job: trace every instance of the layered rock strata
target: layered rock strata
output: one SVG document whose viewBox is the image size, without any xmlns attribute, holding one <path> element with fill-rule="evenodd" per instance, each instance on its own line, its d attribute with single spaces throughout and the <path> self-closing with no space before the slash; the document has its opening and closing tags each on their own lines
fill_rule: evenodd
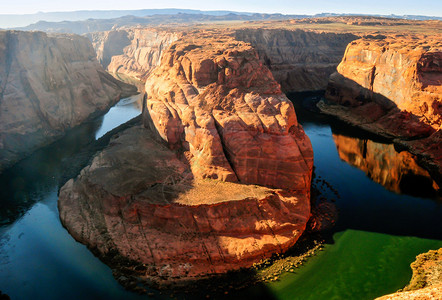
<svg viewBox="0 0 442 300">
<path fill-rule="evenodd" d="M 302 30 L 272 29 L 241 29 L 235 31 L 235 37 L 240 40 L 251 43 L 257 51 L 261 60 L 268 66 L 277 82 L 280 82 L 283 92 L 293 92 L 319 90 L 325 90 L 327 86 L 329 76 L 335 71 L 343 56 L 347 45 L 352 41 L 359 37 L 350 33 L 333 33 L 306 31 Z"/>
<path fill-rule="evenodd" d="M 97 58 L 102 65 L 110 72 L 123 74 L 145 81 L 150 71 L 158 65 L 159 65 L 162 53 L 169 47 L 171 43 L 177 40 L 182 33 L 177 33 L 172 30 L 166 31 L 156 29 L 133 28 L 125 30 L 114 30 L 87 34 L 91 41 L 97 54 Z"/>
<path fill-rule="evenodd" d="M 326 97 L 330 105 L 320 104 L 321 111 L 337 116 L 346 121 L 370 131 L 386 137 L 399 139 L 415 153 L 428 155 L 440 174 L 442 162 L 442 147 L 440 147 L 440 133 L 434 133 L 441 130 L 442 118 L 442 45 L 438 37 L 426 37 L 425 41 L 416 37 L 373 37 L 358 40 L 349 44 L 336 73 L 331 76 L 327 90 Z M 434 142 L 409 142 L 408 140 L 430 138 Z M 419 149 L 419 146 L 429 145 L 429 148 Z M 430 146 L 435 143 L 439 146 L 435 149 Z"/>
<path fill-rule="evenodd" d="M 234 39 L 230 36 L 199 33 L 182 39 L 172 44 L 162 57 L 161 64 L 149 76 L 146 83 L 143 118 L 145 127 L 134 127 L 114 137 L 107 148 L 96 156 L 77 178 L 66 183 L 60 192 L 59 205 L 61 220 L 75 238 L 85 244 L 114 269 L 114 275 L 123 283 L 138 281 L 157 284 L 185 282 L 246 267 L 273 254 L 285 251 L 294 244 L 305 229 L 310 213 L 310 186 L 313 164 L 313 155 L 310 141 L 297 122 L 293 105 L 281 92 L 271 73 L 262 63 L 251 45 Z"/>
<path fill-rule="evenodd" d="M 232 35 L 238 40 L 250 43 L 257 51 L 260 58 L 271 71 L 276 81 L 280 83 L 284 92 L 295 91 L 324 90 L 327 86 L 328 78 L 335 70 L 342 58 L 348 43 L 359 37 L 349 33 L 319 33 L 311 31 L 280 29 L 262 29 L 246 28 L 248 29 L 224 30 L 223 34 Z M 97 53 L 97 58 L 110 73 L 122 73 L 142 80 L 146 79 L 150 71 L 159 64 L 163 51 L 174 41 L 187 34 L 195 34 L 189 29 L 153 29 L 134 28 L 88 34 Z"/>
<path fill-rule="evenodd" d="M 61 136 L 66 129 L 71 128 L 105 111 L 123 95 L 128 95 L 135 92 L 132 87 L 116 80 L 105 72 L 96 60 L 94 51 L 90 43 L 86 38 L 72 35 L 59 35 L 49 36 L 44 33 L 36 32 L 0 31 L 0 169 L 9 166 L 27 154 Z"/>
<path fill-rule="evenodd" d="M 146 97 L 145 124 L 156 132 L 173 148 L 184 152 L 188 156 L 193 173 L 197 177 L 218 179 L 227 181 L 257 184 L 265 186 L 309 191 L 313 156 L 310 141 L 297 121 L 295 112 L 292 104 L 281 91 L 279 85 L 273 78 L 271 73 L 258 58 L 256 51 L 250 44 L 238 41 L 228 36 L 220 35 L 210 39 L 211 33 L 195 35 L 172 45 L 164 55 L 160 66 L 152 72 L 146 83 Z"/>
</svg>

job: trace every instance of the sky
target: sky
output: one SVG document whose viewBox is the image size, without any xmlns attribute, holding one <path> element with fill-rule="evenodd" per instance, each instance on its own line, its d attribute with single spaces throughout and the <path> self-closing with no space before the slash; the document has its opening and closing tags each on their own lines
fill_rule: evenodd
<svg viewBox="0 0 442 300">
<path fill-rule="evenodd" d="M 362 1 L 354 0 L 339 0 L 335 1 L 331 0 L 205 0 L 201 1 L 193 0 L 188 1 L 168 0 L 70 0 L 0 0 L 0 14 L 24 14 L 41 12 L 88 10 L 124 10 L 158 8 L 182 8 L 206 10 L 224 10 L 254 12 L 293 14 L 313 14 L 325 12 L 344 13 L 387 14 L 396 14 L 400 15 L 405 14 L 435 16 L 442 16 L 442 0 L 366 0 Z"/>
</svg>

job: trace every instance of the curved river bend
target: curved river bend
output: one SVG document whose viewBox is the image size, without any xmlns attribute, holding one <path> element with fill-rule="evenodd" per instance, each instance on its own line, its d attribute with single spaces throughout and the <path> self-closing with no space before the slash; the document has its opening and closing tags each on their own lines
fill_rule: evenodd
<svg viewBox="0 0 442 300">
<path fill-rule="evenodd" d="M 410 264 L 417 254 L 442 247 L 442 203 L 436 192 L 437 187 L 426 172 L 418 166 L 407 152 L 397 153 L 392 145 L 370 139 L 360 132 L 350 130 L 328 118 L 305 111 L 298 104 L 312 95 L 306 94 L 288 95 L 295 103 L 299 120 L 312 142 L 315 155 L 315 184 L 325 198 L 334 199 L 338 212 L 336 226 L 329 232 L 330 238 L 322 251 L 294 273 L 283 274 L 278 281 L 252 287 L 237 294 L 212 295 L 217 298 L 314 299 L 371 299 L 384 294 L 393 292 L 407 284 L 411 276 Z M 171 293 L 153 291 L 147 295 L 142 296 L 126 291 L 114 280 L 111 270 L 82 245 L 76 242 L 60 224 L 57 207 L 57 192 L 73 164 L 73 157 L 90 157 L 90 153 L 82 153 L 83 149 L 109 131 L 140 113 L 140 97 L 136 96 L 122 100 L 103 117 L 72 130 L 61 140 L 37 152 L 0 175 L 0 290 L 15 299 L 124 299 L 169 298 Z M 191 293 L 174 296 L 184 299 L 192 298 Z"/>
</svg>

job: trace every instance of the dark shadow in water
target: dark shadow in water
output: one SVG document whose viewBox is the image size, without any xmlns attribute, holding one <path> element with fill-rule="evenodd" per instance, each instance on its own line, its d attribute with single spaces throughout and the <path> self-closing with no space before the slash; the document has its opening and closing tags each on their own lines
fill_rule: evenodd
<svg viewBox="0 0 442 300">
<path fill-rule="evenodd" d="M 373 135 L 328 116 L 305 108 L 320 100 L 324 93 L 318 92 L 288 94 L 295 106 L 299 121 L 305 128 L 311 125 L 329 127 L 338 153 L 338 159 L 362 170 L 372 182 L 368 181 L 351 169 L 340 167 L 338 161 L 326 161 L 321 163 L 330 164 L 321 167 L 329 170 L 328 180 L 340 194 L 336 198 L 336 205 L 339 211 L 338 221 L 331 233 L 350 229 L 404 236 L 413 236 L 423 238 L 442 239 L 442 228 L 440 224 L 440 217 L 442 213 L 442 202 L 440 198 L 440 191 L 428 171 L 420 166 L 413 155 L 405 151 L 399 152 L 395 151 L 394 146 L 382 138 L 370 139 Z M 329 198 L 334 197 L 333 193 L 325 193 L 322 197 Z M 320 138 L 317 136 L 310 136 L 311 140 Z M 386 187 L 378 186 L 385 183 Z"/>
<path fill-rule="evenodd" d="M 18 218 L 26 212 L 34 203 L 39 201 L 44 198 L 45 194 L 50 191 L 58 188 L 58 183 L 61 177 L 71 169 L 71 165 L 70 158 L 86 147 L 90 143 L 95 141 L 95 133 L 101 124 L 101 118 L 99 120 L 88 122 L 66 132 L 65 136 L 59 140 L 37 151 L 31 155 L 0 174 L 0 225 L 14 222 Z"/>
</svg>

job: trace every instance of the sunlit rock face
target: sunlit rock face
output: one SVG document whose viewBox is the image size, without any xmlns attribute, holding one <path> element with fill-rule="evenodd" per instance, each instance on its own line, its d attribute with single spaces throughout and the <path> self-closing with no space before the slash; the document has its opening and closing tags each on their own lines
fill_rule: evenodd
<svg viewBox="0 0 442 300">
<path fill-rule="evenodd" d="M 195 33 L 174 43 L 163 53 L 161 63 L 147 78 L 143 117 L 144 127 L 134 127 L 115 136 L 106 149 L 95 156 L 90 165 L 83 169 L 78 177 L 67 182 L 60 191 L 59 206 L 61 221 L 75 238 L 86 245 L 113 268 L 115 277 L 126 286 L 135 281 L 151 284 L 175 284 L 203 278 L 250 266 L 260 260 L 284 251 L 294 245 L 306 227 L 310 214 L 310 187 L 313 164 L 313 155 L 310 141 L 297 121 L 293 105 L 281 92 L 271 73 L 262 63 L 251 45 L 217 32 Z"/>
<path fill-rule="evenodd" d="M 299 124 L 292 104 L 281 91 L 279 84 L 274 80 L 270 71 L 260 61 L 254 48 L 249 44 L 237 41 L 229 36 L 221 35 L 212 38 L 213 33 L 209 32 L 205 34 L 194 35 L 175 44 L 164 54 L 161 65 L 150 75 L 146 83 L 147 100 L 144 120 L 146 125 L 157 131 L 170 147 L 185 152 L 196 177 L 255 184 L 272 187 L 309 191 L 313 159 L 311 143 Z"/>
<path fill-rule="evenodd" d="M 97 58 L 102 65 L 111 73 L 120 73 L 144 81 L 151 70 L 159 65 L 163 51 L 167 49 L 171 43 L 175 41 L 183 34 L 172 30 L 166 31 L 158 29 L 138 28 L 125 29 L 93 33 L 87 34 L 91 41 L 97 54 Z"/>
<path fill-rule="evenodd" d="M 280 83 L 283 91 L 286 92 L 320 90 L 326 89 L 329 76 L 335 71 L 343 56 L 348 43 L 358 38 L 356 35 L 348 33 L 321 33 L 299 30 L 271 29 L 263 29 L 240 29 L 235 31 L 235 37 L 239 40 L 251 43 L 257 51 L 260 58 L 270 69 L 276 81 Z"/>
<path fill-rule="evenodd" d="M 351 165 L 360 169 L 364 172 L 374 181 L 382 185 L 387 189 L 399 193 L 406 193 L 418 196 L 422 195 L 427 196 L 434 196 L 441 192 L 438 185 L 432 179 L 429 173 L 417 164 L 414 156 L 407 151 L 403 151 L 399 153 L 394 149 L 394 145 L 378 143 L 368 140 L 345 136 L 337 134 L 333 134 L 333 138 L 337 148 L 339 156 L 341 159 Z"/>
<path fill-rule="evenodd" d="M 436 38 L 428 38 L 423 41 L 417 38 L 399 38 L 388 37 L 381 39 L 360 39 L 349 44 L 342 60 L 338 67 L 337 71 L 330 79 L 330 83 L 326 97 L 333 102 L 351 107 L 360 106 L 373 101 L 385 110 L 396 108 L 401 111 L 407 112 L 417 117 L 420 122 L 430 125 L 435 129 L 439 129 L 442 123 L 442 42 Z"/>
<path fill-rule="evenodd" d="M 71 35 L 59 35 L 49 36 L 44 33 L 38 32 L 0 31 L 0 169 L 9 166 L 27 154 L 61 136 L 66 129 L 73 127 L 92 117 L 96 116 L 108 109 L 112 105 L 122 96 L 135 92 L 131 87 L 116 80 L 106 73 L 96 60 L 94 51 L 89 41 L 83 37 Z"/>
<path fill-rule="evenodd" d="M 399 138 L 401 143 L 414 153 L 425 157 L 426 165 L 440 176 L 442 165 L 442 147 L 440 147 L 440 132 L 442 121 L 442 43 L 438 37 L 432 36 L 423 37 L 407 36 L 386 37 L 381 35 L 375 37 L 360 39 L 349 44 L 344 57 L 337 70 L 330 78 L 326 96 L 329 104 L 320 103 L 320 108 L 324 112 L 337 116 L 347 122 L 353 124 L 380 135 L 391 138 Z"/>
<path fill-rule="evenodd" d="M 225 30 L 225 33 L 233 36 L 238 40 L 251 43 L 258 53 L 259 57 L 270 70 L 284 92 L 293 91 L 305 91 L 323 89 L 327 86 L 328 78 L 336 69 L 343 56 L 348 43 L 358 38 L 354 34 L 344 33 L 339 34 L 331 33 L 318 33 L 299 30 L 275 29 L 239 29 Z M 183 36 L 194 33 L 186 28 L 182 30 L 169 28 L 165 30 L 157 28 L 129 28 L 103 32 L 91 33 L 87 35 L 91 40 L 97 53 L 97 58 L 103 66 L 112 73 L 120 73 L 145 80 L 150 71 L 160 63 L 162 53 L 167 49 L 169 45 Z"/>
</svg>

